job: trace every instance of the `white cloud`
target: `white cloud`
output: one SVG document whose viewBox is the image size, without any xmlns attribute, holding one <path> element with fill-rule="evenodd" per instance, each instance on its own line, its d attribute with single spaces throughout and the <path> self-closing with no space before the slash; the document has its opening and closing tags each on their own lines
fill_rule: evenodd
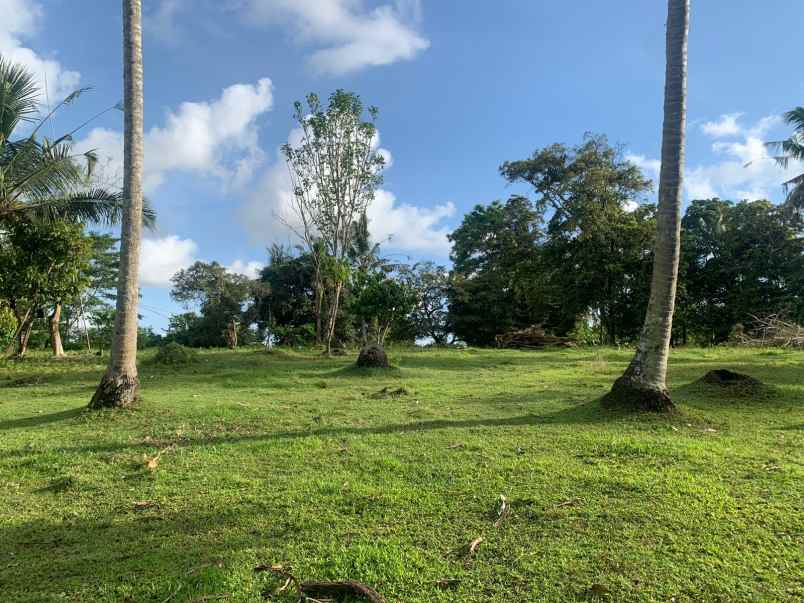
<svg viewBox="0 0 804 603">
<path fill-rule="evenodd" d="M 386 190 L 378 189 L 367 213 L 372 238 L 383 244 L 383 249 L 446 256 L 450 247 L 446 235 L 452 230 L 444 222 L 457 212 L 454 204 L 449 202 L 432 207 L 423 207 L 405 203 L 399 203 L 394 194 Z M 288 170 L 281 153 L 277 153 L 277 160 L 265 172 L 257 186 L 247 197 L 239 212 L 241 221 L 256 242 L 263 243 L 295 244 L 299 242 L 296 232 L 301 231 L 300 220 L 295 216 L 291 181 Z M 298 133 L 294 129 L 289 136 L 291 142 L 298 139 Z M 384 153 L 390 164 L 392 155 L 387 150 L 377 149 Z M 379 144 L 378 136 L 375 146 Z"/>
<path fill-rule="evenodd" d="M 706 122 L 701 125 L 701 129 L 705 134 L 714 138 L 718 138 L 736 136 L 742 133 L 742 128 L 738 122 L 743 115 L 742 113 L 732 113 L 721 115 L 719 120 Z"/>
<path fill-rule="evenodd" d="M 33 36 L 37 30 L 43 14 L 42 5 L 32 0 L 0 0 L 0 52 L 6 60 L 24 65 L 36 78 L 42 94 L 42 102 L 48 102 L 52 105 L 61 100 L 78 87 L 80 80 L 80 73 L 64 69 L 57 60 L 43 57 L 25 44 L 25 40 Z M 46 91 L 49 99 L 44 96 Z"/>
<path fill-rule="evenodd" d="M 149 12 L 145 13 L 143 17 L 143 29 L 146 34 L 152 35 L 162 42 L 168 44 L 174 44 L 178 41 L 180 34 L 176 19 L 177 14 L 185 8 L 185 0 L 161 0 L 157 7 Z"/>
<path fill-rule="evenodd" d="M 251 279 L 256 279 L 259 275 L 260 271 L 264 266 L 263 262 L 255 261 L 245 261 L 238 259 L 226 266 L 226 270 L 233 273 L 243 275 Z"/>
<path fill-rule="evenodd" d="M 430 253 L 445 257 L 449 252 L 450 247 L 447 235 L 453 230 L 444 224 L 445 220 L 455 215 L 456 206 L 451 202 L 427 208 L 404 203 L 398 203 L 394 193 L 380 189 L 376 192 L 374 200 L 367 213 L 370 223 L 370 229 L 374 240 L 384 242 L 385 247 L 407 251 Z"/>
<path fill-rule="evenodd" d="M 162 238 L 144 238 L 142 244 L 140 258 L 140 271 L 139 276 L 141 285 L 146 286 L 166 287 L 171 285 L 170 279 L 178 271 L 189 266 L 195 261 L 198 250 L 197 244 L 192 239 L 182 239 L 176 235 L 170 235 Z"/>
<path fill-rule="evenodd" d="M 652 159 L 648 158 L 643 155 L 633 154 L 629 154 L 624 158 L 638 167 L 649 176 L 656 180 L 660 174 L 661 162 L 656 159 Z"/>
<path fill-rule="evenodd" d="M 167 112 L 164 126 L 151 128 L 145 135 L 145 167 L 144 186 L 147 193 L 153 192 L 161 184 L 168 173 L 176 171 L 189 171 L 219 178 L 228 184 L 240 185 L 250 178 L 263 159 L 263 153 L 258 144 L 257 117 L 272 109 L 273 97 L 271 79 L 263 78 L 255 84 L 235 84 L 224 89 L 220 97 L 212 102 L 183 102 L 176 111 Z M 96 127 L 83 139 L 75 144 L 78 152 L 94 149 L 98 152 L 101 180 L 109 182 L 119 178 L 122 173 L 122 134 L 118 131 Z"/>
<path fill-rule="evenodd" d="M 780 199 L 783 193 L 781 183 L 804 172 L 804 163 L 791 161 L 785 170 L 775 162 L 764 142 L 769 131 L 781 123 L 779 116 L 767 116 L 759 120 L 749 128 L 739 127 L 740 141 L 715 141 L 711 148 L 716 161 L 687 167 L 685 175 L 685 191 L 689 199 L 706 199 L 716 197 L 733 200 Z M 630 154 L 628 158 L 651 175 L 658 177 L 660 161 Z M 729 129 L 724 127 L 721 131 Z"/>
<path fill-rule="evenodd" d="M 385 4 L 368 10 L 361 0 L 243 0 L 248 20 L 270 24 L 287 24 L 291 26 L 298 42 L 324 47 L 311 54 L 310 63 L 317 72 L 332 75 L 340 75 L 357 71 L 367 67 L 387 65 L 403 60 L 410 60 L 429 47 L 429 41 L 416 30 L 421 17 L 421 0 L 397 0 L 392 4 Z"/>
</svg>

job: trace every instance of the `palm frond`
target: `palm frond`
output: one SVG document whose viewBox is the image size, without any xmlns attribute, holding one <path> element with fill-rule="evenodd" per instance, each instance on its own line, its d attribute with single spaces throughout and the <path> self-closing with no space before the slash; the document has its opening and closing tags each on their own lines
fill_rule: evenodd
<svg viewBox="0 0 804 603">
<path fill-rule="evenodd" d="M 784 114 L 784 118 L 786 122 L 794 126 L 797 132 L 804 132 L 804 107 L 797 107 L 792 110 Z"/>
<path fill-rule="evenodd" d="M 11 137 L 12 133 L 20 122 L 33 122 L 38 110 L 39 90 L 35 83 L 33 75 L 21 65 L 13 63 L 5 59 L 0 54 L 0 139 L 7 140 Z"/>
<path fill-rule="evenodd" d="M 36 201 L 20 208 L 20 212 L 25 214 L 27 218 L 48 222 L 61 220 L 101 224 L 109 226 L 119 224 L 122 220 L 125 207 L 125 199 L 121 192 L 111 192 L 101 188 L 92 188 L 86 190 L 76 191 L 69 194 Z M 150 229 L 154 228 L 156 223 L 156 213 L 148 201 L 144 199 L 143 208 L 143 225 Z"/>
</svg>

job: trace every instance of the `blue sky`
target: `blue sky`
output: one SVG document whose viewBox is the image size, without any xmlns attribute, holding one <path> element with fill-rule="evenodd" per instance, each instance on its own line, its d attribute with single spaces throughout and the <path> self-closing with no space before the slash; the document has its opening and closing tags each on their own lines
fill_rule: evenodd
<svg viewBox="0 0 804 603">
<path fill-rule="evenodd" d="M 586 131 L 607 134 L 653 177 L 658 167 L 664 66 L 665 1 L 417 0 L 143 0 L 145 20 L 146 187 L 159 213 L 159 230 L 147 234 L 142 261 L 144 324 L 163 328 L 168 314 L 179 309 L 168 296 L 170 274 L 196 259 L 217 260 L 247 274 L 265 262 L 267 244 L 295 242 L 277 218 L 287 200 L 287 173 L 276 152 L 292 130 L 292 102 L 313 90 L 325 96 L 337 88 L 350 89 L 380 108 L 381 143 L 393 159 L 371 213 L 373 231 L 388 253 L 447 262 L 446 235 L 472 206 L 511 194 L 496 171 L 502 160 L 521 158 L 552 142 L 578 143 Z M 786 32 L 801 22 L 801 6 L 787 0 L 736 3 L 729 0 L 693 1 L 690 55 L 687 197 L 768 198 L 780 201 L 785 174 L 769 160 L 760 141 L 786 134 L 778 115 L 803 102 L 804 78 L 800 75 L 798 38 Z M 0 52 L 29 66 L 47 86 L 50 101 L 80 85 L 94 88 L 57 117 L 52 129 L 59 134 L 121 99 L 121 3 L 92 0 L 0 0 Z M 77 137 L 78 149 L 95 148 L 104 159 L 103 178 L 111 185 L 120 177 L 122 115 L 113 111 L 88 125 Z"/>
</svg>

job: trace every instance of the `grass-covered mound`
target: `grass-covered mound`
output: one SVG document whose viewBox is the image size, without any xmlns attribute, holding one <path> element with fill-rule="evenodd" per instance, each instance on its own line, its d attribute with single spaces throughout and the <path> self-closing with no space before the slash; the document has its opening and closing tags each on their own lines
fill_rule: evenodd
<svg viewBox="0 0 804 603">
<path fill-rule="evenodd" d="M 27 381 L 25 387 L 0 387 L 0 598 L 4 602 L 263 602 L 263 591 L 281 603 L 299 599 L 294 589 L 272 595 L 285 579 L 254 567 L 282 563 L 301 581 L 357 580 L 376 589 L 389 603 L 548 601 L 797 601 L 804 595 L 800 578 L 800 504 L 803 494 L 804 352 L 781 352 L 773 357 L 753 350 L 673 350 L 670 369 L 671 392 L 680 412 L 670 417 L 604 411 L 596 403 L 630 360 L 631 352 L 576 350 L 537 352 L 466 350 L 393 350 L 395 371 L 370 376 L 351 369 L 355 358 L 321 359 L 319 352 L 284 357 L 251 350 L 198 353 L 201 361 L 189 371 L 167 371 L 142 362 L 142 402 L 132 410 L 91 413 L 84 409 L 106 365 L 92 355 L 58 363 L 40 355 L 0 368 L 0 383 Z M 760 379 L 779 393 L 762 403 L 728 404 L 692 384 L 712 369 L 726 366 Z"/>
<path fill-rule="evenodd" d="M 198 355 L 196 350 L 181 345 L 175 342 L 169 342 L 159 348 L 151 360 L 151 364 L 158 366 L 165 366 L 172 367 L 189 365 L 194 363 L 198 360 Z"/>
</svg>

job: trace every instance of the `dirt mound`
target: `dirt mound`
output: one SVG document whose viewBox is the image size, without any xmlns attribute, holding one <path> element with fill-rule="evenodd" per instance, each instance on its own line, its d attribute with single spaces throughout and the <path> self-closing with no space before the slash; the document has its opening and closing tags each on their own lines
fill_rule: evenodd
<svg viewBox="0 0 804 603">
<path fill-rule="evenodd" d="M 726 369 L 717 369 L 709 372 L 701 378 L 701 382 L 708 385 L 715 385 L 723 387 L 748 387 L 753 388 L 762 387 L 763 383 L 757 379 L 747 375 L 739 373 Z"/>
<path fill-rule="evenodd" d="M 357 366 L 361 368 L 389 368 L 390 366 L 387 356 L 383 348 L 378 345 L 368 345 L 362 349 L 357 360 Z"/>
</svg>

